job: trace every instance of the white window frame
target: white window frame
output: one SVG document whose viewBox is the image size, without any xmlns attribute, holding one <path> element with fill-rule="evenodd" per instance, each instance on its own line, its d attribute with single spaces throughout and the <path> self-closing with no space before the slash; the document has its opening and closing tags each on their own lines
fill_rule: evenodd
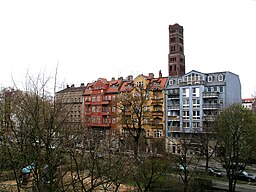
<svg viewBox="0 0 256 192">
<path fill-rule="evenodd" d="M 224 77 L 223 74 L 219 74 L 218 77 L 218 81 L 220 81 L 220 82 L 224 81 Z"/>
<path fill-rule="evenodd" d="M 213 82 L 213 76 L 211 75 L 210 74 L 207 78 L 208 83 L 209 82 Z"/>
</svg>

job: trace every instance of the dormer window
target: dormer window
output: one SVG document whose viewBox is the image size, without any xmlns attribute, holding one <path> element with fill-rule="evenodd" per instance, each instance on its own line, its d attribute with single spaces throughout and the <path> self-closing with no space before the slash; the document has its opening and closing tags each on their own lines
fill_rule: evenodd
<svg viewBox="0 0 256 192">
<path fill-rule="evenodd" d="M 218 77 L 218 81 L 223 81 L 224 79 L 224 78 L 223 74 L 219 74 Z"/>
<path fill-rule="evenodd" d="M 209 75 L 207 79 L 208 82 L 212 82 L 213 80 L 213 76 Z"/>
</svg>

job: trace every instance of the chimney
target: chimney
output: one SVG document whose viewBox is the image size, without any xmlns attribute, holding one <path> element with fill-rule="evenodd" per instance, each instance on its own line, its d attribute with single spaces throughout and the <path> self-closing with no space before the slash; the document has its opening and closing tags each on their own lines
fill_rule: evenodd
<svg viewBox="0 0 256 192">
<path fill-rule="evenodd" d="M 118 80 L 123 80 L 123 77 L 119 77 Z"/>
<path fill-rule="evenodd" d="M 159 72 L 159 78 L 162 78 L 162 73 L 160 69 Z"/>
<path fill-rule="evenodd" d="M 153 73 L 149 73 L 149 76 L 152 78 L 154 78 L 154 74 Z"/>
<path fill-rule="evenodd" d="M 72 89 L 75 85 L 73 84 L 71 85 Z"/>
<path fill-rule="evenodd" d="M 68 86 L 67 84 L 66 88 L 70 88 L 69 84 Z"/>
<path fill-rule="evenodd" d="M 82 84 L 79 86 L 84 87 L 84 83 L 80 83 Z"/>
<path fill-rule="evenodd" d="M 115 79 L 115 77 L 112 77 L 111 81 L 114 81 Z"/>
<path fill-rule="evenodd" d="M 128 81 L 133 81 L 133 75 L 129 75 L 127 78 Z"/>
</svg>

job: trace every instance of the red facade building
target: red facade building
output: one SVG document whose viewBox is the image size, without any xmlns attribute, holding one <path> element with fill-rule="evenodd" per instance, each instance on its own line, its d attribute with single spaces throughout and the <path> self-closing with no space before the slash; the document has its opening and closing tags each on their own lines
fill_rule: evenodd
<svg viewBox="0 0 256 192">
<path fill-rule="evenodd" d="M 117 80 L 113 79 L 110 81 L 108 81 L 104 78 L 99 78 L 98 80 L 92 83 L 88 83 L 84 92 L 83 99 L 84 97 L 84 118 L 85 126 L 91 127 L 92 128 L 96 130 L 103 131 L 107 133 L 109 133 L 110 129 L 115 127 L 116 122 L 116 118 L 117 118 L 115 114 L 117 111 L 113 101 L 117 98 L 117 95 L 121 86 L 123 81 L 121 77 Z"/>
</svg>

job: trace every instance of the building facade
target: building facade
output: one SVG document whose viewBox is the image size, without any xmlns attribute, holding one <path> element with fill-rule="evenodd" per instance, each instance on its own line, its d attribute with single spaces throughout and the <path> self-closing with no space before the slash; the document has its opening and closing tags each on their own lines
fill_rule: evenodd
<svg viewBox="0 0 256 192">
<path fill-rule="evenodd" d="M 98 131 L 104 135 L 110 134 L 112 129 L 115 128 L 117 119 L 117 114 L 116 116 L 117 111 L 116 107 L 113 102 L 116 99 L 123 81 L 122 78 L 116 80 L 113 78 L 109 81 L 104 78 L 99 78 L 98 80 L 92 83 L 88 83 L 85 90 L 83 95 L 84 105 L 84 123 L 85 127 L 89 127 L 96 131 Z"/>
<path fill-rule="evenodd" d="M 82 82 L 81 85 L 77 88 L 73 83 L 71 86 L 67 85 L 66 89 L 61 90 L 56 93 L 56 100 L 58 103 L 62 103 L 64 110 L 65 108 L 66 118 L 66 122 L 65 126 L 68 131 L 69 132 L 71 137 L 75 135 L 71 134 L 82 130 L 83 126 L 83 116 L 84 112 L 83 101 L 83 95 L 85 88 L 84 84 Z"/>
<path fill-rule="evenodd" d="M 239 76 L 230 72 L 202 73 L 194 70 L 179 77 L 169 76 L 166 85 L 166 93 L 165 97 L 166 107 L 165 109 L 166 113 L 166 146 L 171 153 L 178 154 L 179 152 L 177 142 L 181 134 L 184 133 L 188 135 L 209 132 L 211 128 L 211 124 L 214 120 L 216 116 L 220 111 L 234 103 L 241 103 L 241 86 Z"/>
<path fill-rule="evenodd" d="M 253 109 L 254 106 L 255 108 L 255 98 L 244 98 L 243 97 L 242 102 L 243 107 L 251 110 Z"/>
</svg>

